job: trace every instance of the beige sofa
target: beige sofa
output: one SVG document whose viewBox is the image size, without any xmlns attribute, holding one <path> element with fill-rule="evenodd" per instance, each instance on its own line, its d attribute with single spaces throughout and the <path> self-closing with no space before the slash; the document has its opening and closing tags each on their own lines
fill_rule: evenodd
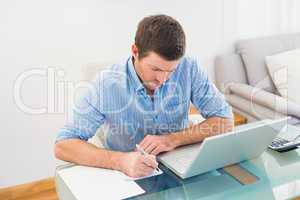
<svg viewBox="0 0 300 200">
<path fill-rule="evenodd" d="M 288 50 L 300 48 L 300 33 L 293 33 L 291 34 L 279 35 L 238 41 L 235 46 L 236 53 L 218 56 L 215 61 L 215 69 L 216 85 L 225 95 L 227 100 L 232 106 L 234 111 L 247 117 L 249 121 L 254 121 L 262 119 L 274 119 L 286 116 L 292 116 L 290 123 L 295 124 L 299 124 L 300 114 L 300 106 L 280 96 L 275 87 L 268 73 L 265 61 L 265 57 Z"/>
</svg>

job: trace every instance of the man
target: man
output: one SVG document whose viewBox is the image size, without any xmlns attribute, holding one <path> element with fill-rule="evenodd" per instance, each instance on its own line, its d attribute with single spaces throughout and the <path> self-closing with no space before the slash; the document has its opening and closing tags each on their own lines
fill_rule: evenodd
<svg viewBox="0 0 300 200">
<path fill-rule="evenodd" d="M 145 18 L 139 23 L 135 38 L 135 42 L 132 46 L 132 55 L 123 63 L 111 67 L 109 71 L 101 71 L 93 83 L 93 89 L 81 97 L 77 107 L 73 109 L 73 116 L 60 131 L 55 144 L 55 154 L 57 158 L 82 165 L 119 170 L 132 177 L 138 177 L 148 175 L 158 166 L 154 156 L 162 152 L 170 151 L 180 146 L 200 142 L 207 137 L 226 132 L 232 130 L 233 124 L 231 107 L 225 101 L 223 97 L 209 80 L 206 74 L 195 59 L 184 57 L 186 43 L 184 31 L 179 23 L 174 19 L 165 15 L 153 15 Z M 206 120 L 199 124 L 190 126 L 188 122 L 188 112 L 191 101 Z M 87 142 L 88 139 L 95 135 L 96 131 L 100 126 L 104 129 L 104 148 L 99 148 Z M 150 155 L 143 155 L 135 149 L 137 143 Z"/>
</svg>

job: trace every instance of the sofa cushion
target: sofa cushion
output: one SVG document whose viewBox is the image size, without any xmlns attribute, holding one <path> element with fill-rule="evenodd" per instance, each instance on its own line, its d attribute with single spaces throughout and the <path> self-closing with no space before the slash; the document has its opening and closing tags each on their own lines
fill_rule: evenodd
<svg viewBox="0 0 300 200">
<path fill-rule="evenodd" d="M 263 37 L 255 39 L 240 40 L 236 43 L 236 47 L 237 53 L 241 54 L 245 67 L 248 79 L 250 85 L 261 88 L 272 93 L 276 92 L 274 85 L 268 73 L 265 63 L 265 57 L 268 56 L 285 51 L 293 49 L 300 48 L 300 33 L 292 33 L 294 34 L 289 34 L 267 37 Z"/>
<path fill-rule="evenodd" d="M 300 48 L 298 49 L 292 50 L 266 57 L 266 63 L 271 77 L 277 89 L 281 96 L 299 105 L 300 105 L 300 95 L 299 91 L 300 69 Z"/>
<path fill-rule="evenodd" d="M 233 82 L 238 83 L 243 83 L 247 84 L 247 80 L 245 71 L 241 58 L 239 54 L 224 54 L 226 55 L 217 56 L 215 60 L 215 74 L 216 84 L 219 89 L 224 93 L 226 93 L 226 88 L 227 90 L 229 84 Z"/>
<path fill-rule="evenodd" d="M 281 118 L 285 116 L 281 113 L 279 113 L 274 110 L 268 108 L 256 103 L 242 97 L 238 95 L 234 94 L 228 94 L 230 95 L 225 95 L 227 101 L 235 108 L 236 108 L 241 111 L 246 113 L 251 116 L 257 119 L 274 119 Z"/>
</svg>

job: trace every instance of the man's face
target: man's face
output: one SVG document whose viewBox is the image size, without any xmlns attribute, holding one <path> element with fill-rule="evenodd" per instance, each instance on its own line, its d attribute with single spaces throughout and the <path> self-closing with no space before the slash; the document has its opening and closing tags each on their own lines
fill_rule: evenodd
<svg viewBox="0 0 300 200">
<path fill-rule="evenodd" d="M 137 59 L 139 57 L 134 54 L 133 53 L 134 59 L 135 70 L 142 81 L 145 88 L 153 92 L 156 88 L 160 87 L 165 81 L 169 79 L 173 71 L 175 71 L 177 66 L 179 62 L 179 60 L 169 61 L 164 59 L 157 54 L 153 52 L 149 52 L 147 56 L 141 59 Z"/>
</svg>

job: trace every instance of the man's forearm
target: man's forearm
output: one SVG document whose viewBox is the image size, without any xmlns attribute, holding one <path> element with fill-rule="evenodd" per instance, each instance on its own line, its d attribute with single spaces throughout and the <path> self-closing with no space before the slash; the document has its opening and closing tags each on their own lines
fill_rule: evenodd
<svg viewBox="0 0 300 200">
<path fill-rule="evenodd" d="M 211 117 L 201 123 L 192 126 L 188 128 L 183 130 L 183 131 L 172 134 L 169 135 L 171 141 L 174 142 L 174 146 L 176 147 L 180 146 L 194 143 L 203 141 L 206 137 L 208 137 L 219 134 L 227 132 L 232 131 L 234 124 L 232 119 L 228 119 L 219 117 Z"/>
<path fill-rule="evenodd" d="M 77 139 L 68 139 L 61 141 L 57 142 L 55 146 L 55 156 L 59 159 L 77 164 L 86 166 L 106 168 L 110 169 L 121 170 L 120 161 L 121 158 L 124 153 L 99 148 L 91 144 L 81 140 Z"/>
</svg>

